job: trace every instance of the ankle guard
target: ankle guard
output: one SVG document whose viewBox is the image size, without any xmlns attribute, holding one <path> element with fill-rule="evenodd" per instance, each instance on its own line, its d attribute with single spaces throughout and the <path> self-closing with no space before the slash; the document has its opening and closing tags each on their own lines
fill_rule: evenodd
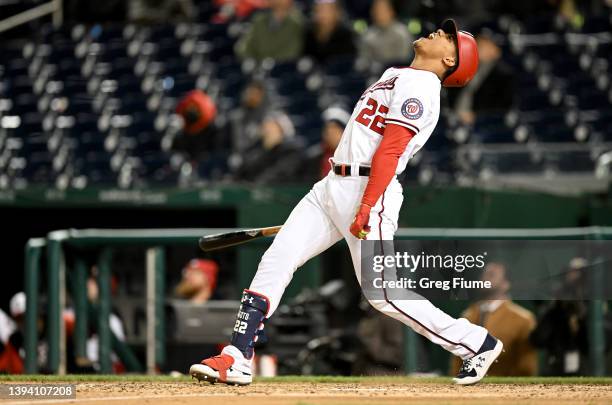
<svg viewBox="0 0 612 405">
<path fill-rule="evenodd" d="M 251 359 L 254 353 L 254 343 L 263 337 L 263 329 L 269 307 L 269 302 L 266 296 L 248 290 L 244 290 L 241 301 L 241 305 L 237 314 L 237 317 L 232 336 L 231 344 L 240 350 L 247 359 Z"/>
</svg>

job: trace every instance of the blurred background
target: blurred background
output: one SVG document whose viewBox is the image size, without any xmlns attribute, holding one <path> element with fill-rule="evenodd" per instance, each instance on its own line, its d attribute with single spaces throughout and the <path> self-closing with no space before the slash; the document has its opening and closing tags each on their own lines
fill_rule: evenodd
<svg viewBox="0 0 612 405">
<path fill-rule="evenodd" d="M 437 127 L 424 149 L 413 158 L 401 180 L 406 194 L 399 222 L 401 228 L 491 228 L 494 236 L 509 228 L 522 228 L 521 238 L 530 238 L 529 228 L 551 238 L 612 239 L 610 228 L 584 228 L 612 225 L 612 65 L 612 2 L 604 0 L 460 1 L 446 0 L 309 0 L 186 0 L 76 1 L 0 0 L 0 213 L 6 228 L 2 251 L 5 279 L 0 285 L 0 372 L 182 372 L 228 340 L 241 289 L 247 286 L 268 240 L 208 254 L 197 251 L 197 237 L 211 229 L 279 225 L 312 184 L 327 174 L 331 157 L 359 96 L 388 67 L 410 65 L 413 40 L 434 30 L 448 16 L 476 36 L 481 60 L 479 72 L 467 88 L 442 90 L 442 113 Z M 261 347 L 257 364 L 260 374 L 330 374 L 449 373 L 456 367 L 447 354 L 364 306 L 345 245 L 338 244 L 298 272 L 269 328 L 271 342 Z M 493 262 L 490 276 L 508 285 L 477 302 L 435 302 L 445 310 L 490 327 L 520 360 L 492 368 L 493 375 L 601 375 L 611 372 L 608 343 L 612 327 L 607 302 L 577 295 L 573 301 L 511 302 L 512 265 Z M 591 265 L 588 257 L 563 257 L 567 278 L 558 283 L 575 283 Z"/>
</svg>

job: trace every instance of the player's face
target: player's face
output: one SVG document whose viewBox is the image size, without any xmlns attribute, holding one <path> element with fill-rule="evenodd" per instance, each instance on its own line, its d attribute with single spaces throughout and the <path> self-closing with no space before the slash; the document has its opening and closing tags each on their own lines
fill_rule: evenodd
<svg viewBox="0 0 612 405">
<path fill-rule="evenodd" d="M 448 59 L 445 63 L 449 64 L 451 58 L 453 65 L 456 55 L 456 47 L 453 35 L 446 33 L 440 28 L 436 31 L 431 33 L 426 37 L 422 37 L 416 40 L 413 44 L 416 52 L 421 55 L 431 58 L 439 59 L 443 60 Z"/>
</svg>

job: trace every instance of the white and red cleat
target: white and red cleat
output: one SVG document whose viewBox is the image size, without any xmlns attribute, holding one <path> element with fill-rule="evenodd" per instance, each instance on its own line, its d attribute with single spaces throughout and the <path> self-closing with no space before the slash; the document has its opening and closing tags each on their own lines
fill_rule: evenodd
<svg viewBox="0 0 612 405">
<path fill-rule="evenodd" d="M 252 381 L 252 376 L 251 361 L 245 358 L 242 352 L 234 346 L 230 345 L 224 348 L 220 355 L 205 359 L 201 363 L 192 365 L 188 373 L 199 381 L 205 380 L 213 384 L 217 382 L 233 385 L 249 385 Z"/>
</svg>

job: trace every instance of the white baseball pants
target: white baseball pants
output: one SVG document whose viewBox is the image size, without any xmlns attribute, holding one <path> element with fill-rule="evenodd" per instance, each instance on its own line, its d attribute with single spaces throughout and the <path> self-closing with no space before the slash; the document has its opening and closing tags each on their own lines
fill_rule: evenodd
<svg viewBox="0 0 612 405">
<path fill-rule="evenodd" d="M 348 231 L 360 203 L 368 178 L 361 176 L 342 177 L 331 172 L 328 176 L 315 184 L 312 189 L 296 206 L 262 258 L 249 289 L 267 296 L 270 301 L 269 316 L 275 311 L 285 290 L 292 278 L 294 272 L 308 260 L 324 251 L 343 238 L 348 243 L 357 278 L 361 285 L 361 242 Z M 462 318 L 454 319 L 425 299 L 403 300 L 378 299 L 369 301 L 373 307 L 407 325 L 420 334 L 454 354 L 464 359 L 474 355 L 485 340 L 487 330 Z M 395 177 L 370 213 L 371 232 L 367 236 L 368 240 L 392 240 L 397 227 L 398 215 L 403 199 L 402 187 Z"/>
</svg>

